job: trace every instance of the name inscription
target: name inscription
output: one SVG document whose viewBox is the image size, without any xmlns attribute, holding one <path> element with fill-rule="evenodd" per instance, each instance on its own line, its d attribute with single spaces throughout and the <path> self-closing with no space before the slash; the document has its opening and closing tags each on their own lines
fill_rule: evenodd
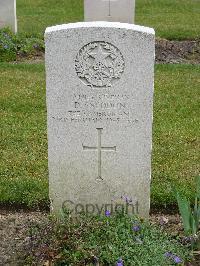
<svg viewBox="0 0 200 266">
<path fill-rule="evenodd" d="M 78 123 L 82 123 L 93 122 L 93 123 L 102 122 L 116 123 L 123 122 L 130 124 L 138 123 L 138 118 L 134 117 L 133 110 L 134 100 L 133 95 L 129 94 L 120 94 L 98 93 L 96 94 L 74 94 L 69 98 L 71 98 L 69 108 L 64 116 L 57 115 L 52 117 L 54 120 L 62 122 Z"/>
</svg>

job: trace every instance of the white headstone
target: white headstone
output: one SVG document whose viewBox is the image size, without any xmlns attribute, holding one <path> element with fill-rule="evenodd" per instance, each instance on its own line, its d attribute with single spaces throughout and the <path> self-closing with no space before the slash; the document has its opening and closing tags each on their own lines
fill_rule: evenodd
<svg viewBox="0 0 200 266">
<path fill-rule="evenodd" d="M 135 7 L 135 0 L 84 0 L 84 13 L 85 21 L 104 21 L 117 22 L 130 23 L 134 23 Z"/>
<path fill-rule="evenodd" d="M 46 70 L 48 125 L 48 149 L 50 197 L 54 210 L 58 211 L 63 203 L 75 213 L 81 211 L 102 213 L 108 208 L 115 209 L 117 203 L 123 204 L 125 200 L 131 202 L 129 213 L 134 212 L 146 217 L 148 216 L 150 204 L 150 190 L 151 168 L 153 90 L 154 65 L 154 29 L 128 24 L 109 22 L 84 22 L 51 27 L 46 29 L 45 37 L 46 47 Z"/>
<path fill-rule="evenodd" d="M 17 27 L 16 10 L 16 0 L 0 0 L 0 28 L 7 27 L 9 27 L 15 34 L 17 31 Z"/>
</svg>

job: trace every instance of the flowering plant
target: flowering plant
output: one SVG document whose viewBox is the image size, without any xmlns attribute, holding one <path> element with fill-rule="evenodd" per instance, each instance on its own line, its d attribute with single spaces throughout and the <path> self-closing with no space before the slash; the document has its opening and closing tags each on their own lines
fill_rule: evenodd
<svg viewBox="0 0 200 266">
<path fill-rule="evenodd" d="M 15 39 L 15 35 L 7 28 L 0 30 L 0 62 L 7 61 L 15 60 L 16 58 L 16 52 Z"/>
<path fill-rule="evenodd" d="M 28 56 L 37 54 L 39 52 L 44 51 L 44 41 L 42 38 L 38 38 L 31 36 L 26 36 L 26 34 L 22 35 L 23 34 L 15 34 L 11 32 L 8 28 L 5 28 L 0 30 L 0 62 L 13 61 L 17 60 L 17 55 L 24 56 Z"/>
</svg>

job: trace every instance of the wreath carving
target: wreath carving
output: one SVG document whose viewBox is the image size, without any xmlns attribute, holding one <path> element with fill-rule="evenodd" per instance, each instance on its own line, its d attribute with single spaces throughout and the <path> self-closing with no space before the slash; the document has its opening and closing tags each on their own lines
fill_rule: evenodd
<svg viewBox="0 0 200 266">
<path fill-rule="evenodd" d="M 125 64 L 124 59 L 119 49 L 113 45 L 109 43 L 105 42 L 91 42 L 80 49 L 76 57 L 75 62 L 75 69 L 78 76 L 82 81 L 86 85 L 96 88 L 107 87 L 111 87 L 114 81 L 120 79 L 124 70 Z"/>
</svg>

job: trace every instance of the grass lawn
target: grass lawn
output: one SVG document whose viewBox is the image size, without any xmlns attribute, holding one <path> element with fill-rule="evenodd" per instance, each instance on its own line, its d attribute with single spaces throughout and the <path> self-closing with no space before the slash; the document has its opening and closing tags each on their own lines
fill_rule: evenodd
<svg viewBox="0 0 200 266">
<path fill-rule="evenodd" d="M 156 69 L 154 109 L 153 159 L 152 163 L 153 170 L 152 174 L 153 178 L 152 187 L 152 204 L 167 204 L 175 202 L 170 191 L 170 183 L 174 183 L 178 185 L 180 190 L 187 196 L 191 196 L 194 183 L 194 177 L 199 174 L 199 166 L 200 158 L 199 154 L 200 146 L 200 109 L 199 103 L 200 71 L 200 66 L 184 65 L 157 65 Z"/>
<path fill-rule="evenodd" d="M 154 28 L 156 32 L 156 36 L 168 39 L 175 39 L 179 40 L 184 39 L 200 38 L 200 2 L 199 0 L 136 0 L 136 24 L 142 25 L 149 26 Z"/>
<path fill-rule="evenodd" d="M 169 39 L 192 39 L 200 37 L 200 0 L 138 0 L 136 3 L 136 24 L 154 27 L 156 31 L 157 36 Z M 19 32 L 25 32 L 33 34 L 37 34 L 40 33 L 42 37 L 46 27 L 58 24 L 81 21 L 83 21 L 83 0 L 58 0 L 60 1 L 52 0 L 17 0 L 17 11 Z"/>
<path fill-rule="evenodd" d="M 46 119 L 45 96 L 45 77 L 43 64 L 18 64 L 0 63 L 0 88 L 1 110 L 1 152 L 0 167 L 1 171 L 0 182 L 0 203 L 23 203 L 30 206 L 36 205 L 39 203 L 46 204 L 48 201 L 48 181 L 47 158 Z M 199 124 L 200 120 L 198 101 L 199 97 L 200 70 L 200 66 L 180 65 L 156 65 L 156 71 L 154 113 L 153 161 L 152 204 L 161 205 L 174 203 L 174 199 L 170 191 L 170 182 L 177 183 L 187 196 L 192 196 L 194 176 L 198 174 L 199 153 L 200 143 L 198 137 L 200 134 Z"/>
<path fill-rule="evenodd" d="M 0 66 L 0 81 L 1 115 L 1 149 L 2 153 L 0 166 L 1 170 L 0 187 L 0 202 L 8 202 L 23 203 L 31 205 L 41 202 L 46 203 L 48 198 L 47 161 L 46 119 L 45 102 L 45 86 L 44 65 L 12 65 L 6 64 Z"/>
</svg>

